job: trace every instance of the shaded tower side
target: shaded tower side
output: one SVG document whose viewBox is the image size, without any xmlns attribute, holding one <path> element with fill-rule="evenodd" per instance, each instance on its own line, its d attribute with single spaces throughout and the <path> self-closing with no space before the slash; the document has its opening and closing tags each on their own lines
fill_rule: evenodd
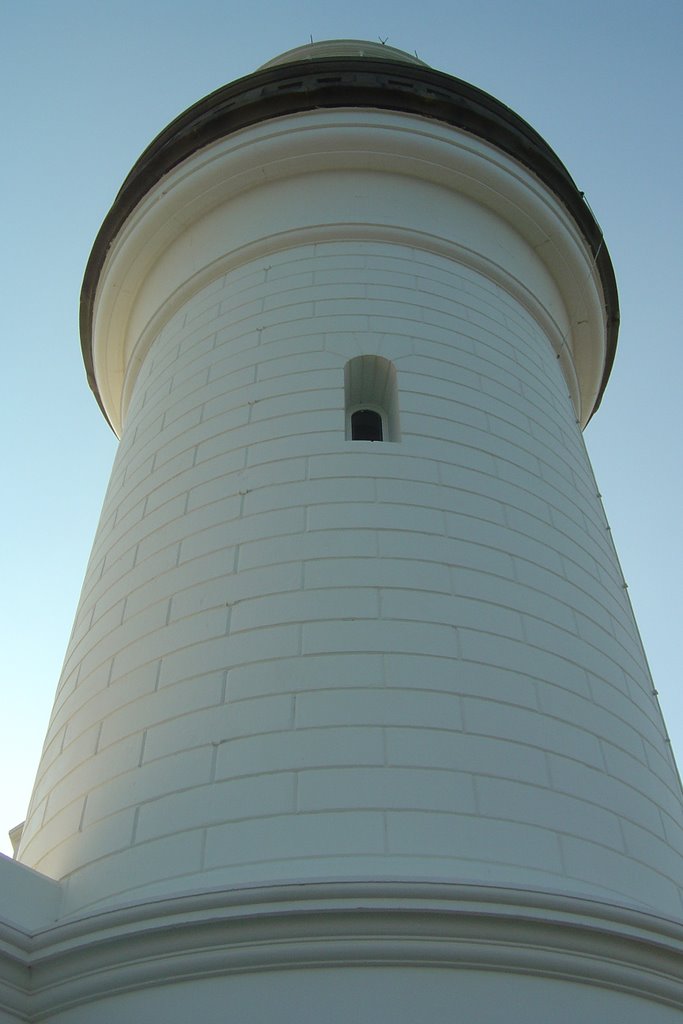
<svg viewBox="0 0 683 1024">
<path fill-rule="evenodd" d="M 85 320 L 93 329 L 88 358 L 102 404 L 121 439 L 22 841 L 20 860 L 67 883 L 67 911 L 214 888 L 307 880 L 405 879 L 516 886 L 680 913 L 680 787 L 580 432 L 600 398 L 612 354 L 616 303 L 608 257 L 571 181 L 546 146 L 503 106 L 427 69 L 331 58 L 264 71 L 195 107 L 157 140 L 124 186 L 87 279 Z M 383 442 L 353 440 L 348 420 L 356 408 L 375 410 L 387 428 Z"/>
</svg>

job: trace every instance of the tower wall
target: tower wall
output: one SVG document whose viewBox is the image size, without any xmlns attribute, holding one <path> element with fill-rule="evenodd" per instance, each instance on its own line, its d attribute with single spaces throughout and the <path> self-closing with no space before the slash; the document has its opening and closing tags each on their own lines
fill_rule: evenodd
<svg viewBox="0 0 683 1024">
<path fill-rule="evenodd" d="M 172 1024 L 180 1024 L 191 1017 L 211 1017 L 228 1004 L 235 1016 L 251 1021 L 285 1017 L 313 1022 L 322 1019 L 334 1024 L 345 1024 L 349 1017 L 360 1024 L 371 1024 L 378 1019 L 408 1024 L 416 1019 L 445 1020 L 453 1018 L 454 1008 L 461 1018 L 479 1017 L 496 1024 L 518 1019 L 535 1024 L 545 1024 L 550 1006 L 557 1024 L 574 1024 L 578 1017 L 619 1020 L 625 1024 L 640 1024 L 645 1019 L 654 1024 L 679 1024 L 680 1010 L 648 999 L 561 979 L 532 977 L 501 972 L 497 975 L 475 969 L 448 972 L 435 966 L 408 971 L 389 966 L 352 966 L 341 972 L 333 968 L 247 973 L 234 977 L 217 976 L 192 983 L 183 983 L 157 989 L 148 987 L 117 996 L 113 993 L 98 1004 L 97 1010 L 109 1024 L 125 1024 L 129 1020 L 161 1017 Z M 91 1024 L 93 1005 L 85 1005 L 58 1015 L 57 1024 Z"/>
<path fill-rule="evenodd" d="M 572 312 L 563 303 L 569 288 L 500 211 L 437 183 L 373 167 L 311 176 L 288 174 L 211 209 L 166 246 L 130 305 L 122 387 L 122 437 L 89 567 L 20 852 L 21 861 L 67 882 L 67 910 L 211 887 L 317 879 L 404 878 L 488 883 L 570 893 L 667 910 L 678 905 L 680 795 L 678 781 L 577 421 L 581 379 L 571 355 Z M 400 443 L 346 440 L 344 371 L 357 356 L 382 356 L 396 367 Z"/>
</svg>

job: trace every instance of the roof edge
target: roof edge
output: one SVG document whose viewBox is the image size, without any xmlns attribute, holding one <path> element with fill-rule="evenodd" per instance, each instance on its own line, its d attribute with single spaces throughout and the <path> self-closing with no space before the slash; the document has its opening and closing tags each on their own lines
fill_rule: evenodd
<svg viewBox="0 0 683 1024">
<path fill-rule="evenodd" d="M 619 323 L 619 306 L 615 275 L 600 226 L 566 168 L 543 138 L 522 118 L 494 97 L 470 84 L 429 67 L 389 60 L 363 57 L 334 57 L 303 60 L 264 68 L 220 88 L 181 113 L 147 147 L 128 174 L 96 237 L 85 272 L 80 301 L 80 328 L 82 349 L 88 382 L 106 418 L 95 377 L 92 350 L 93 311 L 99 279 L 108 252 L 129 215 L 162 177 L 191 155 L 219 139 L 256 123 L 293 113 L 333 107 L 386 109 L 414 114 L 457 127 L 494 145 L 532 171 L 559 199 L 575 221 L 592 254 L 605 299 L 606 355 L 603 376 L 591 416 L 599 407 L 614 361 Z"/>
</svg>

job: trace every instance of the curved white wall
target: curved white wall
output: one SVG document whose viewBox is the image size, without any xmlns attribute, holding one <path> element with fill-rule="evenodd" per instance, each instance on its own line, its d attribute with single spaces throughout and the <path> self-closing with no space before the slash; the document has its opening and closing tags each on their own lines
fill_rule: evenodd
<svg viewBox="0 0 683 1024">
<path fill-rule="evenodd" d="M 334 1024 L 345 1024 L 350 1019 L 359 1024 L 373 1024 L 378 1020 L 412 1024 L 416 1020 L 451 1021 L 456 1007 L 459 1019 L 479 1019 L 491 1024 L 508 1024 L 512 1020 L 546 1024 L 550 1007 L 556 1024 L 575 1024 L 577 1019 L 620 1021 L 624 1024 L 679 1024 L 681 1009 L 606 988 L 599 988 L 559 978 L 548 978 L 475 970 L 444 970 L 439 967 L 416 969 L 371 966 L 357 967 L 289 970 L 285 972 L 263 971 L 225 978 L 217 975 L 200 981 L 130 992 L 53 1015 L 54 1024 L 91 1024 L 94 1012 L 111 1024 L 125 1024 L 132 1019 L 162 1019 L 170 1024 L 182 1024 L 192 1018 L 209 1019 L 228 1004 L 236 1017 L 249 1023 L 281 1018 L 315 1024 L 322 1019 Z"/>
<path fill-rule="evenodd" d="M 565 379 L 550 341 L 520 301 L 489 276 L 443 255 L 395 243 L 343 239 L 282 249 L 234 268 L 202 288 L 169 319 L 142 359 L 92 556 L 20 852 L 21 861 L 68 883 L 66 909 L 214 886 L 292 879 L 409 877 L 547 888 L 679 913 L 681 807 L 678 781 Z M 344 366 L 354 355 L 381 354 L 398 369 L 400 444 L 345 441 Z"/>
</svg>

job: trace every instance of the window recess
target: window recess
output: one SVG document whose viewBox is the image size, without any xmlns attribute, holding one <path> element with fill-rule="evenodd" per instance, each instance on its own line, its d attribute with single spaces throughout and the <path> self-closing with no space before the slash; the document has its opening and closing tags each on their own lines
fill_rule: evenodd
<svg viewBox="0 0 683 1024">
<path fill-rule="evenodd" d="M 384 441 L 394 442 L 400 440 L 399 418 L 396 368 L 393 363 L 381 356 L 367 355 L 355 357 L 345 365 L 345 423 L 347 440 Z"/>
</svg>

